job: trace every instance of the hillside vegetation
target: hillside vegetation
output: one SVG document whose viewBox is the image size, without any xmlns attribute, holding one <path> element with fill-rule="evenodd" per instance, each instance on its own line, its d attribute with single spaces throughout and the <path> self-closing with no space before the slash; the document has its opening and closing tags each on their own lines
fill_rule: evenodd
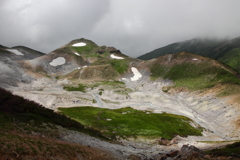
<svg viewBox="0 0 240 160">
<path fill-rule="evenodd" d="M 235 143 L 228 145 L 225 147 L 217 149 L 213 149 L 213 150 L 206 151 L 206 153 L 214 156 L 227 156 L 236 157 L 240 158 L 240 142 L 235 142 Z"/>
<path fill-rule="evenodd" d="M 185 87 L 190 90 L 199 90 L 212 87 L 220 83 L 222 84 L 229 83 L 240 85 L 240 80 L 235 75 L 238 73 L 226 65 L 211 59 L 199 56 L 190 53 L 184 52 L 175 54 L 171 55 L 166 55 L 158 58 L 151 63 L 150 70 L 152 74 L 151 76 L 153 80 L 159 78 L 167 79 L 171 79 L 175 83 L 175 87 Z"/>
<path fill-rule="evenodd" d="M 138 57 L 138 58 L 143 60 L 147 60 L 159 57 L 164 55 L 177 53 L 180 52 L 188 52 L 192 53 L 211 58 L 217 60 L 219 60 L 223 62 L 237 70 L 240 73 L 239 67 L 240 69 L 239 58 L 239 52 L 238 48 L 240 47 L 240 37 L 231 40 L 227 40 L 223 39 L 221 40 L 215 39 L 194 39 L 181 42 L 174 43 L 157 49 Z"/>
<path fill-rule="evenodd" d="M 220 61 L 230 66 L 235 69 L 240 73 L 240 48 L 235 48 L 226 53 L 223 57 L 219 58 L 219 62 Z"/>
<path fill-rule="evenodd" d="M 76 70 L 72 70 L 71 72 L 64 75 L 57 75 L 58 79 L 68 78 L 70 80 L 74 80 L 76 81 L 81 79 L 86 80 L 92 79 L 92 81 L 115 80 L 117 80 L 120 76 L 122 74 L 126 73 L 129 68 L 129 63 L 131 58 L 123 54 L 118 50 L 113 47 L 98 46 L 92 41 L 83 38 L 75 40 L 70 42 L 62 47 L 55 50 L 46 56 L 54 56 L 54 58 L 61 56 L 65 57 L 66 61 L 75 61 L 81 67 L 75 67 Z M 76 47 L 78 46 L 72 46 L 72 45 L 79 42 L 87 44 L 84 46 Z M 116 56 L 124 58 L 125 59 L 115 59 L 110 56 L 113 54 Z M 69 68 L 74 68 L 73 66 Z M 81 70 L 81 72 L 77 71 Z"/>
<path fill-rule="evenodd" d="M 59 108 L 60 112 L 64 114 L 81 123 L 86 127 L 92 127 L 102 132 L 106 136 L 115 139 L 118 137 L 129 139 L 127 138 L 132 138 L 155 139 L 159 137 L 170 139 L 174 138 L 177 135 L 183 136 L 192 135 L 201 135 L 202 129 L 200 128 L 195 128 L 190 125 L 191 120 L 187 117 L 165 113 L 161 114 L 152 113 L 148 111 L 141 111 L 133 109 L 129 107 L 128 108 L 114 109 L 114 110 L 102 108 L 88 107 L 75 107 L 71 108 Z"/>
</svg>

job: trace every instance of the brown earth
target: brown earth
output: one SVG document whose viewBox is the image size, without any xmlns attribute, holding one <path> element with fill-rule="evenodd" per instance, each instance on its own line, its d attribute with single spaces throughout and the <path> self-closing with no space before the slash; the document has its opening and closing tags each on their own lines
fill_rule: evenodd
<svg viewBox="0 0 240 160">
<path fill-rule="evenodd" d="M 32 159 L 43 160 L 51 159 L 60 160 L 90 160 L 88 159 L 97 160 L 111 160 L 118 159 L 106 151 L 95 148 L 90 147 L 62 141 L 47 137 L 36 135 L 38 136 L 29 135 L 22 133 L 17 130 L 15 130 L 8 133 L 1 133 L 0 154 L 0 160 L 34 160 Z"/>
</svg>

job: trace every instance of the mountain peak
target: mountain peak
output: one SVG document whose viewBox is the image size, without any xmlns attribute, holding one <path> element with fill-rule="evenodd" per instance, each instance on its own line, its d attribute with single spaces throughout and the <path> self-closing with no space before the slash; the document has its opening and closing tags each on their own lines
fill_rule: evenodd
<svg viewBox="0 0 240 160">
<path fill-rule="evenodd" d="M 67 45 L 69 45 L 73 46 L 74 44 L 81 43 L 85 43 L 85 45 L 91 45 L 89 44 L 96 46 L 97 46 L 97 44 L 90 40 L 83 38 L 79 38 L 81 39 L 76 39 L 69 42 Z"/>
</svg>

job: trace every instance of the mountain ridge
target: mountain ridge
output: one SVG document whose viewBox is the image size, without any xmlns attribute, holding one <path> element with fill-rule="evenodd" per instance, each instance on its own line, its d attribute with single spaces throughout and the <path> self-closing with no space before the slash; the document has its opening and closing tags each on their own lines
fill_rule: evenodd
<svg viewBox="0 0 240 160">
<path fill-rule="evenodd" d="M 231 53 L 230 53 L 233 49 L 238 48 L 240 47 L 240 37 L 239 37 L 229 40 L 223 39 L 217 40 L 219 39 L 198 39 L 198 38 L 185 41 L 181 42 L 177 42 L 160 48 L 154 50 L 143 55 L 138 57 L 140 59 L 144 60 L 148 60 L 154 58 L 156 58 L 162 55 L 171 54 L 185 51 L 188 52 L 201 55 L 203 56 L 212 58 L 216 60 L 220 60 L 225 63 L 229 65 L 235 69 L 239 72 L 240 72 L 240 62 L 238 61 L 234 62 L 234 65 L 231 61 L 235 58 L 236 59 L 240 59 L 239 55 L 234 56 L 234 58 Z M 232 56 L 228 61 L 226 59 L 231 56 Z"/>
<path fill-rule="evenodd" d="M 179 149 L 182 145 L 187 143 L 194 144 L 203 149 L 206 144 L 196 143 L 199 141 L 231 141 L 240 139 L 240 135 L 238 131 L 240 115 L 239 107 L 240 103 L 239 99 L 240 83 L 238 72 L 229 66 L 213 59 L 199 55 L 186 52 L 165 55 L 149 60 L 141 60 L 132 58 L 125 55 L 119 50 L 113 47 L 99 46 L 92 41 L 82 38 L 71 41 L 47 54 L 32 59 L 18 60 L 9 59 L 8 55 L 4 55 L 6 59 L 0 59 L 0 75 L 0 85 L 15 94 L 38 103 L 51 110 L 60 113 L 60 107 L 65 109 L 61 113 L 84 125 L 84 128 L 91 128 L 95 129 L 103 135 L 112 140 L 123 145 L 124 154 L 121 156 L 126 158 L 131 154 L 138 154 L 144 152 L 144 156 L 150 157 L 154 154 L 161 153 L 161 149 Z M 129 120 L 126 114 L 141 114 L 144 118 L 159 115 L 164 115 L 168 121 L 161 120 L 161 123 L 170 123 L 169 130 L 159 131 L 150 127 L 146 130 L 135 131 L 137 136 L 130 136 L 132 126 L 142 122 L 140 120 L 130 124 L 116 122 L 120 124 L 117 128 L 112 125 L 117 115 L 111 111 L 118 111 L 121 116 Z M 187 132 L 187 127 L 181 128 L 176 132 L 171 129 L 171 116 L 177 118 L 181 116 L 192 120 L 188 124 L 195 129 L 202 129 L 202 136 L 187 135 L 188 137 L 174 137 L 177 141 L 175 145 L 169 144 L 168 148 L 159 146 L 158 147 L 155 143 L 158 138 L 150 135 L 159 135 L 163 138 L 169 139 L 170 135 L 176 135 L 183 131 Z M 71 139 L 79 141 L 79 133 L 70 131 L 63 135 L 64 139 L 72 142 Z M 79 142 L 96 147 L 93 140 L 90 144 L 81 139 Z M 155 119 L 153 122 L 147 122 L 147 124 L 156 126 L 160 123 Z M 100 148 L 105 145 L 105 142 L 101 142 L 96 139 Z M 143 151 L 142 147 L 147 144 L 152 146 Z M 92 118 L 83 118 L 84 112 Z M 99 128 L 95 127 L 100 123 L 104 125 Z M 117 149 L 113 149 L 111 153 L 117 153 Z M 78 107 L 85 110 L 80 113 Z M 74 114 L 67 113 L 72 109 Z M 126 148 L 129 144 L 135 147 Z M 130 131 L 126 133 L 119 130 Z"/>
</svg>

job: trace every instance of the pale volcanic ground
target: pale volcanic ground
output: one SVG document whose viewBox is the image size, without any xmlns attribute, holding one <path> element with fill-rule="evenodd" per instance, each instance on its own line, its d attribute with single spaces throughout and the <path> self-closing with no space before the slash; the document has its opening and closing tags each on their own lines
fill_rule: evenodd
<svg viewBox="0 0 240 160">
<path fill-rule="evenodd" d="M 192 126 L 200 126 L 204 128 L 203 136 L 189 136 L 185 138 L 179 137 L 178 140 L 178 144 L 167 146 L 161 146 L 151 142 L 154 146 L 147 146 L 147 150 L 149 153 L 162 151 L 164 152 L 176 149 L 180 149 L 183 144 L 191 144 L 203 149 L 219 146 L 220 144 L 211 143 L 207 144 L 198 141 L 215 141 L 238 140 L 240 137 L 239 131 L 236 125 L 236 121 L 240 113 L 238 106 L 232 105 L 227 103 L 227 99 L 217 98 L 212 95 L 199 96 L 199 95 L 192 92 L 181 92 L 169 94 L 162 91 L 162 87 L 172 85 L 172 82 L 168 80 L 164 80 L 150 81 L 149 73 L 147 73 L 143 70 L 139 70 L 135 67 L 131 67 L 131 72 L 118 79 L 126 84 L 125 90 L 128 90 L 127 94 L 117 94 L 111 87 L 105 86 L 100 86 L 93 88 L 88 88 L 85 93 L 83 92 L 74 91 L 70 92 L 63 89 L 63 85 L 70 85 L 73 83 L 69 80 L 65 79 L 58 80 L 54 78 L 37 78 L 30 83 L 18 83 L 18 87 L 10 87 L 9 89 L 15 94 L 36 102 L 47 108 L 57 111 L 58 107 L 66 107 L 89 106 L 104 108 L 114 109 L 126 107 L 131 107 L 138 110 L 143 110 L 147 112 L 162 113 L 164 112 L 169 113 L 186 116 L 193 120 Z M 54 58 L 50 63 L 51 66 L 60 66 L 65 64 L 67 60 L 62 57 Z M 122 143 L 126 146 L 133 145 L 136 147 L 141 148 L 146 144 L 130 141 L 122 140 Z M 88 145 L 96 144 L 93 141 L 85 142 L 84 139 L 78 138 L 79 143 L 89 143 Z M 124 58 L 111 54 L 110 58 L 121 60 Z M 85 46 L 85 43 L 79 43 L 73 45 L 81 46 Z M 78 67 L 80 73 L 82 68 L 87 67 L 88 66 Z M 97 146 L 101 148 L 103 143 L 99 143 Z M 103 88 L 104 89 L 100 95 L 99 90 Z M 76 135 L 74 132 L 74 136 L 76 139 Z"/>
</svg>

